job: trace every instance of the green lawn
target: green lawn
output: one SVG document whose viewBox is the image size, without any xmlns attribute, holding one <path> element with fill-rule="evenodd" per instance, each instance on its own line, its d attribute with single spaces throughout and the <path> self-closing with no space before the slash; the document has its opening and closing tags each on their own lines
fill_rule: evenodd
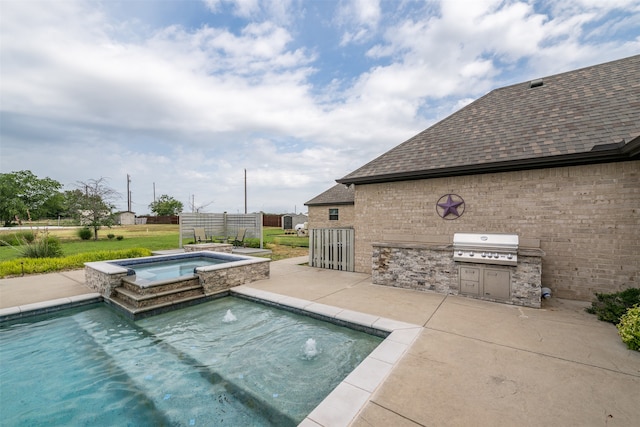
<svg viewBox="0 0 640 427">
<path fill-rule="evenodd" d="M 76 235 L 74 230 L 53 230 L 49 233 L 60 238 L 64 256 L 74 255 L 87 252 L 117 250 L 136 248 L 145 248 L 153 251 L 179 248 L 179 226 L 153 225 L 127 226 L 101 230 L 97 241 L 91 240 L 80 240 Z M 309 248 L 309 237 L 299 237 L 295 235 L 285 235 L 281 228 L 267 227 L 263 229 L 263 241 L 265 245 L 277 245 L 295 248 Z M 21 257 L 19 247 L 0 246 L 0 262 Z M 109 239 L 105 236 L 110 233 L 124 238 L 121 240 Z M 1 240 L 4 233 L 10 233 L 5 231 L 0 234 Z M 5 239 L 9 237 L 5 234 Z"/>
<path fill-rule="evenodd" d="M 132 237 L 121 240 L 111 239 L 112 240 L 84 241 L 70 242 L 62 244 L 64 255 L 72 255 L 85 252 L 108 250 L 116 250 L 136 248 L 141 247 L 146 248 L 152 251 L 178 248 L 179 240 L 179 233 L 167 235 L 143 237 Z"/>
<path fill-rule="evenodd" d="M 296 247 L 309 247 L 309 240 L 308 236 L 303 237 L 299 237 L 295 234 L 291 235 L 285 235 L 282 229 L 271 227 L 263 228 L 263 240 L 265 244 L 270 243 L 287 246 Z"/>
<path fill-rule="evenodd" d="M 72 238 L 63 235 L 61 238 L 61 245 L 64 256 L 74 255 L 87 252 L 131 249 L 134 248 L 146 248 L 152 251 L 178 248 L 179 242 L 179 233 L 176 227 L 176 231 L 151 233 L 140 235 L 132 234 L 123 236 L 123 240 L 109 239 L 106 236 L 110 231 L 102 231 L 100 240 L 81 240 L 78 238 Z M 10 260 L 21 257 L 20 247 L 0 246 L 0 261 Z M 113 234 L 121 235 L 124 234 L 120 229 Z M 56 235 L 52 231 L 51 235 Z"/>
</svg>

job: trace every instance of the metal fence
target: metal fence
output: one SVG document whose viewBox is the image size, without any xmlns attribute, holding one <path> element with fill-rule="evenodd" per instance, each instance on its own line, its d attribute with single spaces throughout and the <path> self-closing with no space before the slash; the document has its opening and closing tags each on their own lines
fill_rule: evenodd
<svg viewBox="0 0 640 427">
<path fill-rule="evenodd" d="M 183 248 L 183 241 L 187 243 L 194 241 L 194 228 L 204 228 L 207 236 L 214 236 L 223 239 L 228 239 L 233 240 L 237 235 L 239 230 L 243 228 L 246 230 L 245 238 L 256 238 L 260 239 L 260 248 L 263 248 L 263 238 L 262 213 L 244 214 L 212 213 L 181 213 L 179 217 L 180 231 L 179 245 Z"/>
<path fill-rule="evenodd" d="M 317 228 L 310 230 L 309 239 L 309 265 L 315 267 L 346 271 L 354 271 L 354 238 L 355 234 L 353 228 Z"/>
</svg>

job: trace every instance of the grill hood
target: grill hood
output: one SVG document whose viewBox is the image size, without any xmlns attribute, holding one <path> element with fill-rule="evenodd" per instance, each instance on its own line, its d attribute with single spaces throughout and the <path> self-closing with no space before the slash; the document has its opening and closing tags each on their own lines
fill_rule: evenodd
<svg viewBox="0 0 640 427">
<path fill-rule="evenodd" d="M 517 251 L 519 244 L 519 238 L 517 234 L 465 233 L 455 233 L 453 240 L 454 249 L 476 249 L 508 252 Z"/>
<path fill-rule="evenodd" d="M 453 246 L 454 252 L 453 257 L 454 261 L 490 264 L 517 265 L 517 253 L 519 245 L 519 237 L 515 234 L 468 233 L 455 233 L 453 241 Z"/>
</svg>

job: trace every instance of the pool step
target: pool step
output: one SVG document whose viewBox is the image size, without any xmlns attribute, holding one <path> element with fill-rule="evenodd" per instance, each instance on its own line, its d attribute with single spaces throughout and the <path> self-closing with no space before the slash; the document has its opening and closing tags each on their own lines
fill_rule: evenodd
<svg viewBox="0 0 640 427">
<path fill-rule="evenodd" d="M 196 275 L 188 279 L 177 281 L 174 279 L 156 282 L 149 286 L 137 284 L 134 281 L 127 278 L 123 278 L 121 287 L 137 295 L 157 295 L 169 293 L 183 289 L 187 287 L 200 286 L 199 279 Z"/>
<path fill-rule="evenodd" d="M 125 303 L 121 300 L 113 297 L 105 299 L 105 302 L 115 308 L 124 313 L 129 317 L 134 320 L 174 310 L 207 301 L 210 297 L 199 295 L 180 299 L 176 301 L 171 301 L 163 303 L 137 308 Z"/>
<path fill-rule="evenodd" d="M 193 279 L 170 283 L 160 284 L 148 287 L 138 286 L 123 280 L 123 285 L 114 289 L 114 294 L 108 299 L 114 304 L 134 315 L 153 310 L 160 310 L 168 307 L 187 304 L 192 301 L 205 298 L 205 292 L 197 277 Z"/>
<path fill-rule="evenodd" d="M 121 287 L 115 289 L 116 294 L 114 298 L 121 300 L 127 305 L 137 308 L 149 307 L 160 304 L 179 302 L 190 297 L 204 297 L 204 291 L 201 285 L 189 286 L 173 290 L 146 295 L 141 295 Z"/>
</svg>

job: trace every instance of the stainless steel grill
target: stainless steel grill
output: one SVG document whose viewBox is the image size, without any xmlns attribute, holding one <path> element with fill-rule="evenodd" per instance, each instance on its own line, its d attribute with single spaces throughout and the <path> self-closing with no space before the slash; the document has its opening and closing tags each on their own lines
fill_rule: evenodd
<svg viewBox="0 0 640 427">
<path fill-rule="evenodd" d="M 454 261 L 491 264 L 512 265 L 517 265 L 517 253 L 519 245 L 519 237 L 515 234 L 464 233 L 455 233 L 453 241 L 454 255 Z"/>
</svg>

